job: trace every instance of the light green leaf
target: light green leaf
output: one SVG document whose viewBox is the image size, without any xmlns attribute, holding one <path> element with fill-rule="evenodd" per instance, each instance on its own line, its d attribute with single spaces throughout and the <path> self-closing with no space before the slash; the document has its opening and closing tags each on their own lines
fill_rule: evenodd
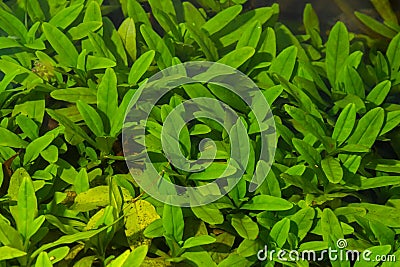
<svg viewBox="0 0 400 267">
<path fill-rule="evenodd" d="M 19 193 L 18 191 L 17 213 L 18 215 L 16 219 L 18 231 L 25 239 L 25 243 L 27 243 L 31 230 L 34 220 L 37 215 L 38 211 L 37 201 L 33 184 L 31 178 L 28 176 L 24 176 L 20 186 Z"/>
<path fill-rule="evenodd" d="M 348 141 L 349 144 L 358 144 L 370 147 L 373 145 L 380 132 L 383 125 L 384 119 L 384 110 L 379 107 L 374 109 L 373 109 L 368 112 L 360 119 L 354 132 L 349 138 Z"/>
<path fill-rule="evenodd" d="M 250 210 L 278 211 L 287 210 L 291 209 L 293 206 L 293 204 L 285 199 L 273 196 L 265 195 L 257 195 L 259 196 L 255 196 L 249 201 L 246 204 L 242 205 L 241 209 Z"/>
<path fill-rule="evenodd" d="M 62 125 L 73 132 L 75 134 L 81 138 L 89 142 L 92 146 L 96 147 L 96 143 L 87 135 L 85 131 L 84 131 L 77 125 L 65 116 L 61 114 L 54 110 L 47 109 L 46 111 L 51 117 L 57 121 Z"/>
<path fill-rule="evenodd" d="M 58 13 L 53 16 L 49 22 L 52 26 L 62 29 L 65 29 L 71 24 L 75 21 L 81 12 L 83 10 L 84 6 L 83 4 L 74 4 L 74 5 L 61 9 Z"/>
<path fill-rule="evenodd" d="M 104 130 L 103 123 L 100 116 L 94 108 L 78 99 L 77 103 L 77 107 L 84 120 L 86 124 L 89 128 L 97 137 L 105 135 Z"/>
<path fill-rule="evenodd" d="M 303 208 L 290 217 L 290 220 L 293 221 L 297 224 L 297 228 L 298 230 L 297 234 L 300 239 L 301 240 L 305 238 L 307 234 L 311 229 L 314 223 L 315 211 L 313 208 L 309 207 L 305 208 Z"/>
<path fill-rule="evenodd" d="M 232 225 L 240 236 L 246 239 L 253 240 L 254 240 L 258 237 L 259 231 L 258 225 L 248 216 L 243 214 L 233 214 L 231 223 Z"/>
<path fill-rule="evenodd" d="M 26 151 L 24 157 L 23 164 L 25 165 L 33 161 L 39 156 L 40 152 L 41 152 L 47 148 L 54 139 L 56 137 L 52 134 L 47 134 L 45 135 L 40 137 L 31 142 L 26 148 Z"/>
<path fill-rule="evenodd" d="M 25 41 L 25 39 L 27 35 L 27 30 L 22 22 L 16 17 L 12 14 L 6 11 L 2 8 L 0 8 L 0 28 L 4 30 L 9 36 L 13 36 L 17 37 L 23 41 Z"/>
<path fill-rule="evenodd" d="M 287 240 L 290 228 L 290 220 L 287 218 L 285 218 L 281 220 L 274 225 L 269 234 L 273 241 L 275 241 L 275 242 L 279 248 L 282 248 L 286 242 L 286 240 Z"/>
<path fill-rule="evenodd" d="M 136 85 L 147 71 L 152 63 L 155 56 L 155 52 L 154 50 L 150 50 L 141 55 L 134 63 L 131 68 L 129 74 L 128 79 L 128 83 L 131 85 Z"/>
<path fill-rule="evenodd" d="M 157 33 L 153 31 L 153 29 L 148 26 L 144 25 L 141 25 L 140 30 L 141 33 L 146 43 L 150 50 L 154 50 L 157 53 L 155 59 L 156 57 L 157 65 L 162 69 L 164 69 L 172 65 L 172 57 L 171 53 L 165 43 Z"/>
<path fill-rule="evenodd" d="M 50 94 L 54 99 L 68 102 L 75 103 L 79 100 L 81 100 L 86 103 L 89 104 L 95 104 L 97 101 L 96 95 L 96 91 L 92 89 L 88 88 L 84 88 L 78 87 L 80 88 L 74 88 L 60 89 L 52 91 Z"/>
<path fill-rule="evenodd" d="M 343 176 L 343 170 L 338 160 L 334 158 L 329 156 L 329 157 L 324 158 L 321 162 L 322 169 L 324 172 L 326 176 L 331 183 L 338 183 L 342 180 Z"/>
<path fill-rule="evenodd" d="M 391 73 L 391 79 L 395 79 L 397 74 L 400 67 L 400 33 L 398 33 L 390 42 L 386 52 L 386 55 L 388 59 L 390 67 Z"/>
<path fill-rule="evenodd" d="M 134 249 L 129 255 L 123 264 L 122 267 L 138 267 L 142 266 L 142 264 L 147 254 L 148 248 L 148 246 L 144 245 Z"/>
<path fill-rule="evenodd" d="M 337 140 L 339 144 L 343 143 L 350 135 L 354 127 L 356 118 L 356 111 L 355 104 L 351 103 L 350 103 L 343 109 L 338 118 L 336 122 L 332 136 L 332 138 Z"/>
<path fill-rule="evenodd" d="M 0 249 L 0 261 L 2 261 L 17 258 L 21 257 L 26 255 L 27 253 L 25 252 L 9 246 L 1 246 Z"/>
<path fill-rule="evenodd" d="M 53 265 L 47 253 L 45 252 L 41 252 L 38 257 L 35 264 L 35 267 L 52 267 Z"/>
<path fill-rule="evenodd" d="M 382 104 L 389 93 L 391 88 L 391 82 L 387 80 L 385 81 L 383 81 L 375 86 L 368 95 L 366 99 L 368 101 L 378 106 Z"/>
<path fill-rule="evenodd" d="M 357 11 L 355 11 L 355 15 L 362 23 L 375 32 L 385 37 L 390 39 L 394 37 L 396 34 L 396 32 L 384 24 L 375 19 L 370 16 L 364 14 Z"/>
<path fill-rule="evenodd" d="M 330 32 L 328 40 L 326 46 L 326 69 L 329 80 L 332 86 L 335 86 L 338 75 L 343 67 L 346 60 L 349 55 L 349 38 L 346 26 L 341 22 L 337 22 Z"/>
<path fill-rule="evenodd" d="M 283 77 L 284 79 L 289 80 L 292 75 L 296 61 L 297 53 L 297 49 L 295 46 L 291 46 L 287 48 L 286 48 L 274 59 L 273 60 L 270 67 L 269 72 L 274 73 L 276 73 Z"/>
<path fill-rule="evenodd" d="M 218 60 L 219 56 L 218 55 L 218 51 L 214 43 L 213 42 L 206 34 L 202 29 L 198 29 L 190 24 L 186 24 L 186 28 L 187 28 L 190 34 L 190 35 L 200 47 L 206 57 L 206 59 L 210 61 L 214 61 Z"/>
<path fill-rule="evenodd" d="M 47 39 L 53 48 L 58 54 L 62 62 L 66 64 L 70 67 L 76 67 L 77 65 L 78 53 L 75 47 L 69 39 L 58 29 L 54 26 L 48 23 L 43 23 L 43 31 Z"/>
<path fill-rule="evenodd" d="M 0 141 L 0 145 L 2 146 L 18 148 L 25 148 L 28 143 L 20 138 L 19 136 L 5 128 L 0 127 L 0 137 L 1 135 Z"/>
<path fill-rule="evenodd" d="M 242 6 L 240 5 L 236 5 L 228 8 L 218 13 L 212 18 L 207 21 L 202 27 L 203 30 L 208 33 L 209 37 L 210 36 L 224 28 L 227 25 L 239 15 L 242 10 Z"/>
<path fill-rule="evenodd" d="M 97 108 L 106 115 L 110 122 L 112 121 L 117 111 L 118 107 L 118 97 L 117 82 L 117 78 L 115 73 L 113 69 L 108 68 L 102 78 L 101 82 L 98 87 L 97 96 Z"/>
<path fill-rule="evenodd" d="M 208 235 L 199 235 L 201 236 L 197 236 L 191 237 L 186 240 L 185 241 L 183 246 L 181 247 L 185 249 L 186 249 L 198 246 L 206 245 L 214 243 L 216 240 L 215 238 Z"/>
<path fill-rule="evenodd" d="M 239 48 L 238 48 L 227 54 L 225 56 L 218 60 L 218 63 L 224 64 L 232 67 L 237 69 L 241 66 L 254 55 L 255 51 L 256 50 L 252 47 L 247 46 Z"/>
<path fill-rule="evenodd" d="M 385 122 L 382 130 L 380 134 L 381 135 L 382 135 L 389 132 L 400 125 L 400 110 L 395 110 L 397 111 L 392 111 L 387 113 Z"/>
<path fill-rule="evenodd" d="M 132 60 L 136 60 L 137 51 L 136 46 L 136 32 L 135 23 L 133 19 L 132 18 L 128 18 L 123 21 L 118 30 L 118 32 L 124 44 L 126 50 L 130 56 Z"/>
<path fill-rule="evenodd" d="M 197 217 L 207 223 L 215 225 L 218 224 L 222 224 L 224 221 L 224 217 L 221 211 L 215 207 L 214 207 L 210 205 L 203 205 L 205 206 L 191 207 L 191 209 L 196 216 Z"/>
<path fill-rule="evenodd" d="M 183 235 L 184 223 L 182 209 L 179 207 L 166 204 L 164 206 L 162 219 L 163 221 L 163 226 L 165 231 L 165 235 L 172 238 L 177 242 L 182 241 Z"/>
</svg>

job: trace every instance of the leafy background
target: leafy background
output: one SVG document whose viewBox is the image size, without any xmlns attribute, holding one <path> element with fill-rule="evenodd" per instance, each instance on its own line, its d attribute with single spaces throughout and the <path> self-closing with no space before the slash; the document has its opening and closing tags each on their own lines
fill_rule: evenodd
<svg viewBox="0 0 400 267">
<path fill-rule="evenodd" d="M 400 149 L 400 103 L 399 99 L 400 69 L 400 35 L 399 16 L 388 1 L 372 1 L 376 17 L 361 12 L 351 13 L 368 30 L 352 34 L 343 22 L 336 22 L 327 35 L 321 31 L 317 14 L 310 4 L 305 6 L 302 27 L 290 29 L 279 21 L 279 4 L 257 7 L 256 1 L 235 0 L 157 1 L 123 0 L 119 1 L 83 0 L 60 1 L 31 0 L 0 2 L 0 161 L 2 170 L 0 174 L 0 266 L 331 266 L 350 266 L 351 262 L 305 262 L 258 261 L 255 254 L 267 244 L 269 249 L 300 250 L 335 248 L 337 239 L 346 238 L 348 249 L 361 250 L 370 249 L 374 255 L 395 254 L 399 259 L 400 207 Z M 217 161 L 213 167 L 193 176 L 173 168 L 164 157 L 160 145 L 160 129 L 165 118 L 172 109 L 187 99 L 203 96 L 219 99 L 234 108 L 246 124 L 252 151 L 250 163 L 242 180 L 229 194 L 215 203 L 195 208 L 182 208 L 165 205 L 150 198 L 140 190 L 125 166 L 120 136 L 125 112 L 136 90 L 154 73 L 173 65 L 192 60 L 217 61 L 239 69 L 255 81 L 270 104 L 274 115 L 279 139 L 274 164 L 261 187 L 254 194 L 246 191 L 259 154 L 258 129 L 251 112 L 240 100 L 223 89 L 201 84 L 186 86 L 165 97 L 154 109 L 148 124 L 146 143 L 157 160 L 156 166 L 169 180 L 186 185 L 200 185 L 212 180 L 228 161 L 229 145 L 226 132 L 212 121 L 200 120 L 186 127 L 181 136 L 182 149 L 191 157 L 197 157 L 196 145 L 204 136 L 214 139 L 218 145 Z M 376 266 L 381 263 L 359 261 L 354 266 Z M 400 266 L 396 263 L 384 262 L 382 266 Z M 343 1 L 339 1 L 343 10 L 348 10 Z"/>
</svg>

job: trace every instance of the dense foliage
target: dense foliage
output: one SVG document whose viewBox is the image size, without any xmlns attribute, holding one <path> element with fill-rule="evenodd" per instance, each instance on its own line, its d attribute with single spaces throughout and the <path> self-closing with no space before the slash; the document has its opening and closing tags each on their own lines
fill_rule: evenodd
<svg viewBox="0 0 400 267">
<path fill-rule="evenodd" d="M 296 36 L 280 21 L 278 4 L 254 9 L 244 0 L 223 1 L 205 0 L 192 1 L 152 0 L 145 2 L 133 0 L 110 1 L 94 0 L 31 0 L 0 2 L 0 167 L 0 266 L 276 266 L 350 266 L 350 262 L 325 259 L 321 262 L 271 260 L 260 262 L 256 256 L 260 249 L 317 250 L 338 247 L 337 240 L 345 238 L 348 249 L 362 251 L 369 248 L 374 255 L 394 254 L 400 259 L 400 175 L 400 118 L 400 31 L 396 14 L 381 9 L 385 24 L 360 13 L 355 14 L 369 27 L 385 37 L 378 46 L 368 38 L 349 33 L 344 23 L 335 23 L 328 36 L 320 32 L 318 17 L 309 4 L 304 11 L 304 33 Z M 192 122 L 182 132 L 181 143 L 189 158 L 196 158 L 199 152 L 195 146 L 205 137 L 216 140 L 218 164 L 193 176 L 174 167 L 163 155 L 159 132 L 167 114 L 185 100 L 200 96 L 219 99 L 235 109 L 247 127 L 252 151 L 245 175 L 234 189 L 217 202 L 200 207 L 182 208 L 166 205 L 147 196 L 137 185 L 126 167 L 122 151 L 121 136 L 125 112 L 133 95 L 148 77 L 167 67 L 183 62 L 200 60 L 217 61 L 238 69 L 247 75 L 259 86 L 270 105 L 275 119 L 278 141 L 274 164 L 264 183 L 253 193 L 248 192 L 249 177 L 254 171 L 260 148 L 252 114 L 240 99 L 218 87 L 199 84 L 184 86 L 163 98 L 153 111 L 148 126 L 147 144 L 157 160 L 156 168 L 175 183 L 195 186 L 209 182 L 226 166 L 230 148 L 226 132 L 214 122 L 205 119 Z M 353 266 L 377 266 L 380 262 L 366 262 L 361 260 Z M 399 266 L 396 262 L 384 262 L 382 267 Z"/>
</svg>

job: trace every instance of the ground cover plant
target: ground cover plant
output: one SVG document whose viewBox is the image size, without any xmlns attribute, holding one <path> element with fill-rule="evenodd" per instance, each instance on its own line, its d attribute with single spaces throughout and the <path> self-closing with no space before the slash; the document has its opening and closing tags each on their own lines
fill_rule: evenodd
<svg viewBox="0 0 400 267">
<path fill-rule="evenodd" d="M 360 13 L 355 13 L 362 23 L 383 36 L 366 36 L 349 32 L 344 22 L 337 22 L 328 33 L 320 32 L 318 16 L 310 5 L 305 6 L 301 34 L 297 34 L 279 21 L 279 4 L 254 8 L 251 1 L 242 0 L 150 1 L 123 0 L 119 1 L 86 0 L 27 0 L 0 2 L 0 185 L 0 266 L 357 266 L 399 266 L 400 200 L 400 38 L 397 13 L 378 7 L 384 21 L 380 22 Z M 213 121 L 205 119 L 193 121 L 183 128 L 179 141 L 188 158 L 197 158 L 200 151 L 196 148 L 202 139 L 211 138 L 217 145 L 216 163 L 208 169 L 192 174 L 175 168 L 162 152 L 160 132 L 167 115 L 182 102 L 201 96 L 220 100 L 235 110 L 246 127 L 251 153 L 243 177 L 233 190 L 217 201 L 204 206 L 182 208 L 161 203 L 143 192 L 131 175 L 125 163 L 121 135 L 126 110 L 139 87 L 158 71 L 183 62 L 204 60 L 222 63 L 240 70 L 255 82 L 270 105 L 275 121 L 277 144 L 273 165 L 262 185 L 254 192 L 247 190 L 260 153 L 260 128 L 245 103 L 222 87 L 200 84 L 182 86 L 166 96 L 154 107 L 147 124 L 146 147 L 153 154 L 155 168 L 167 179 L 177 184 L 195 186 L 208 183 L 225 169 L 229 161 L 229 134 Z M 266 245 L 269 250 L 300 251 L 315 250 L 318 256 L 326 249 L 372 251 L 370 257 L 391 255 L 396 262 L 377 260 L 341 261 L 324 257 L 320 260 L 292 259 L 284 260 L 276 255 L 263 261 L 259 256 Z"/>
</svg>

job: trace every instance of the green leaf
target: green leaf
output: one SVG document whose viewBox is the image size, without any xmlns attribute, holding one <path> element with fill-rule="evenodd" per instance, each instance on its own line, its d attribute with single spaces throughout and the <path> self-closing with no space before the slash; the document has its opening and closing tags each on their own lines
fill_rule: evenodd
<svg viewBox="0 0 400 267">
<path fill-rule="evenodd" d="M 339 239 L 343 239 L 343 237 L 344 237 L 342 228 L 336 216 L 331 209 L 327 208 L 326 207 L 323 211 L 321 219 L 321 226 L 322 230 L 323 240 L 329 243 L 330 242 L 332 241 L 336 243 Z"/>
<path fill-rule="evenodd" d="M 103 38 L 100 34 L 96 33 L 89 33 L 88 37 L 91 45 L 92 46 L 87 48 L 87 49 L 94 52 L 95 57 L 96 56 L 108 58 L 114 61 L 115 61 L 115 57 L 114 56 L 107 46 Z"/>
<path fill-rule="evenodd" d="M 1 242 L 3 246 L 9 246 L 19 250 L 24 250 L 23 242 L 22 238 L 20 234 L 15 228 L 8 224 L 9 223 L 5 220 L 4 220 L 2 216 L 0 216 L 0 242 Z M 4 254 L 0 253 L 0 258 L 2 254 L 3 255 Z"/>
<path fill-rule="evenodd" d="M 25 41 L 25 39 L 27 35 L 27 30 L 22 22 L 16 17 L 12 14 L 6 11 L 2 8 L 0 8 L 0 28 L 4 30 L 9 36 L 13 36 L 17 37 L 23 41 Z"/>
<path fill-rule="evenodd" d="M 205 206 L 191 207 L 191 209 L 196 216 L 197 217 L 207 223 L 215 225 L 218 224 L 222 224 L 224 221 L 224 217 L 221 211 L 215 207 L 214 207 L 210 205 L 203 205 Z"/>
<path fill-rule="evenodd" d="M 389 81 L 382 81 L 382 82 L 376 85 L 367 96 L 366 100 L 372 103 L 377 106 L 381 105 L 382 104 L 389 93 L 391 88 L 391 82 Z"/>
<path fill-rule="evenodd" d="M 75 4 L 68 7 L 62 9 L 50 19 L 49 23 L 53 26 L 61 29 L 65 29 L 75 21 L 80 14 L 84 7 L 84 5 L 82 4 Z"/>
<path fill-rule="evenodd" d="M 45 150 L 53 141 L 55 137 L 53 134 L 47 134 L 45 135 L 40 137 L 31 142 L 26 148 L 26 151 L 24 157 L 23 164 L 25 165 L 35 160 L 43 150 Z"/>
<path fill-rule="evenodd" d="M 360 119 L 354 132 L 349 138 L 348 141 L 349 144 L 358 144 L 370 147 L 373 145 L 381 130 L 383 125 L 384 119 L 384 110 L 380 107 L 373 109 L 368 112 Z"/>
<path fill-rule="evenodd" d="M 123 207 L 123 210 L 125 218 L 125 233 L 129 246 L 133 249 L 139 246 L 144 245 L 151 245 L 151 238 L 156 237 L 161 237 L 164 233 L 162 223 L 162 221 L 157 213 L 155 208 L 152 204 L 145 200 L 139 200 Z M 161 234 L 157 235 L 160 231 L 161 229 Z"/>
<path fill-rule="evenodd" d="M 173 238 L 176 242 L 182 241 L 183 235 L 184 224 L 183 215 L 181 208 L 176 206 L 172 206 L 167 204 L 164 204 L 163 214 L 162 218 L 163 222 L 163 226 L 165 231 L 166 236 Z"/>
<path fill-rule="evenodd" d="M 346 26 L 341 22 L 337 22 L 330 32 L 328 40 L 326 46 L 326 69 L 329 80 L 332 86 L 335 86 L 338 75 L 343 67 L 346 60 L 349 55 L 349 38 Z"/>
<path fill-rule="evenodd" d="M 145 237 L 150 238 L 154 238 L 163 236 L 164 232 L 163 224 L 162 219 L 157 219 L 147 226 L 143 233 Z"/>
<path fill-rule="evenodd" d="M 297 235 L 300 239 L 300 240 L 304 239 L 313 226 L 315 214 L 315 210 L 310 207 L 306 207 L 308 208 L 303 208 L 290 217 L 290 220 L 295 222 L 297 224 L 297 228 L 298 230 Z"/>
<path fill-rule="evenodd" d="M 239 40 L 242 35 L 255 21 L 259 21 L 261 25 L 267 22 L 273 15 L 277 13 L 278 6 L 275 4 L 270 7 L 263 7 L 251 10 L 247 12 L 236 17 L 221 30 L 213 36 L 213 39 L 219 39 L 219 41 L 224 48 L 234 43 Z M 218 25 L 217 28 L 221 28 Z M 209 32 L 210 35 L 213 34 Z"/>
<path fill-rule="evenodd" d="M 258 252 L 261 248 L 260 242 L 256 240 L 252 240 L 244 239 L 240 244 L 237 249 L 237 252 L 240 256 L 245 257 L 250 257 L 254 255 L 257 255 Z"/>
<path fill-rule="evenodd" d="M 237 44 L 236 49 L 238 49 L 244 47 L 251 47 L 255 49 L 256 49 L 261 36 L 262 30 L 262 29 L 261 25 L 259 21 L 255 21 L 243 34 L 240 38 Z"/>
<path fill-rule="evenodd" d="M 234 166 L 222 163 L 214 162 L 208 167 L 203 171 L 199 172 L 192 173 L 189 177 L 190 180 L 213 180 L 219 178 L 227 177 L 235 173 L 236 173 L 237 169 Z"/>
<path fill-rule="evenodd" d="M 293 206 L 293 204 L 285 199 L 273 196 L 265 195 L 257 195 L 259 196 L 255 196 L 249 201 L 245 204 L 241 206 L 241 209 L 250 210 L 278 211 L 287 210 L 291 209 Z"/>
<path fill-rule="evenodd" d="M 194 266 L 206 266 L 215 267 L 217 266 L 215 262 L 213 260 L 208 252 L 200 248 L 194 248 L 196 249 L 191 249 L 191 251 L 183 253 L 181 256 L 186 259 L 190 261 L 196 265 Z"/>
<path fill-rule="evenodd" d="M 26 147 L 28 143 L 20 138 L 19 136 L 12 132 L 7 129 L 0 127 L 0 137 L 1 135 L 0 144 L 1 146 L 19 148 L 24 148 Z"/>
<path fill-rule="evenodd" d="M 343 109 L 338 118 L 336 122 L 332 136 L 333 139 L 337 140 L 339 144 L 343 143 L 350 135 L 353 130 L 355 124 L 356 118 L 356 111 L 355 104 L 351 103 L 350 103 Z"/>
<path fill-rule="evenodd" d="M 148 26 L 145 25 L 141 25 L 140 30 L 141 33 L 149 49 L 152 50 L 156 51 L 156 57 L 157 65 L 161 68 L 159 69 L 164 69 L 172 65 L 172 56 L 170 51 L 165 43 L 158 34 L 153 31 L 153 29 Z"/>
<path fill-rule="evenodd" d="M 365 168 L 374 170 L 379 171 L 387 172 L 400 173 L 400 162 L 399 160 L 389 159 L 374 159 L 370 161 L 365 165 Z"/>
<path fill-rule="evenodd" d="M 100 116 L 94 108 L 78 99 L 77 103 L 77 107 L 84 120 L 86 124 L 89 128 L 97 137 L 105 135 L 104 130 L 103 123 Z"/>
<path fill-rule="evenodd" d="M 40 267 L 38 266 L 48 267 L 52 267 L 53 265 L 47 253 L 45 252 L 41 252 L 38 257 L 36 261 L 35 266 Z"/>
<path fill-rule="evenodd" d="M 96 95 L 96 91 L 92 89 L 88 88 L 82 88 L 78 87 L 80 88 L 73 88 L 61 89 L 55 90 L 50 93 L 51 97 L 57 100 L 75 103 L 79 100 L 80 100 L 88 104 L 95 104 L 97 101 Z"/>
<path fill-rule="evenodd" d="M 117 78 L 115 73 L 113 69 L 108 68 L 102 78 L 101 82 L 98 87 L 97 96 L 97 108 L 106 115 L 110 123 L 112 121 L 117 111 L 118 107 L 118 97 L 117 82 Z"/>
<path fill-rule="evenodd" d="M 122 266 L 123 267 L 138 267 L 142 266 L 142 264 L 147 254 L 148 248 L 148 246 L 144 245 L 136 248 L 132 251 L 124 262 Z"/>
<path fill-rule="evenodd" d="M 248 46 L 244 47 L 238 48 L 227 54 L 219 60 L 218 59 L 218 63 L 224 64 L 232 67 L 237 69 L 241 66 L 254 55 L 255 51 L 253 47 L 249 47 Z"/>
<path fill-rule="evenodd" d="M 386 52 L 386 55 L 388 59 L 390 67 L 391 73 L 391 78 L 395 80 L 397 73 L 400 68 L 400 33 L 398 33 L 390 42 Z"/>
<path fill-rule="evenodd" d="M 92 146 L 96 147 L 96 144 L 82 129 L 65 116 L 53 110 L 47 109 L 46 111 L 51 117 L 57 121 L 62 125 L 73 132 L 75 134 L 81 138 L 89 142 Z"/>
<path fill-rule="evenodd" d="M 136 60 L 137 51 L 136 46 L 136 32 L 135 23 L 133 19 L 132 18 L 128 18 L 123 21 L 118 30 L 118 32 L 124 44 L 126 50 L 130 56 L 132 60 Z"/>
<path fill-rule="evenodd" d="M 296 61 L 297 53 L 297 49 L 295 46 L 291 46 L 287 48 L 285 48 L 272 62 L 269 71 L 271 73 L 276 73 L 282 76 L 284 79 L 289 80 L 292 75 Z"/>
<path fill-rule="evenodd" d="M 396 23 L 397 25 L 398 21 L 397 16 L 392 8 L 391 3 L 389 0 L 371 0 L 372 3 L 379 14 L 384 20 L 384 21 Z"/>
<path fill-rule="evenodd" d="M 279 248 L 282 248 L 286 242 L 287 239 L 289 234 L 290 226 L 290 220 L 287 218 L 285 218 L 275 224 L 271 230 L 269 235 Z"/>
<path fill-rule="evenodd" d="M 69 39 L 59 30 L 54 26 L 50 24 L 45 22 L 42 27 L 43 27 L 43 31 L 47 39 L 53 48 L 59 56 L 61 61 L 66 64 L 70 67 L 76 67 L 77 65 L 78 53 L 75 47 Z"/>
<path fill-rule="evenodd" d="M 331 183 L 338 183 L 342 180 L 343 176 L 343 170 L 338 160 L 330 156 L 325 158 L 321 161 L 321 166 L 326 176 Z"/>
<path fill-rule="evenodd" d="M 306 162 L 310 164 L 310 166 L 314 167 L 315 166 L 319 166 L 321 159 L 320 153 L 313 147 L 306 142 L 302 140 L 295 138 L 292 141 L 294 146 L 301 156 L 303 156 Z"/>
<path fill-rule="evenodd" d="M 186 240 L 185 241 L 182 247 L 184 249 L 186 249 L 199 246 L 211 244 L 215 242 L 216 240 L 215 238 L 208 235 L 200 235 L 202 236 L 197 236 L 191 237 Z"/>
<path fill-rule="evenodd" d="M 228 8 L 218 13 L 212 18 L 207 21 L 202 27 L 203 30 L 208 33 L 209 37 L 210 36 L 224 28 L 227 25 L 239 15 L 242 10 L 242 6 L 240 5 L 236 5 Z"/>
<path fill-rule="evenodd" d="M 75 210 L 80 212 L 84 212 L 96 209 L 99 207 L 104 207 L 108 205 L 109 203 L 109 187 L 107 186 L 98 186 L 96 187 L 90 188 L 89 190 L 80 193 L 75 197 L 74 202 L 70 209 Z"/>
<path fill-rule="evenodd" d="M 124 118 L 125 120 L 125 115 L 130 104 L 134 104 L 135 100 L 135 97 L 139 98 L 139 92 L 135 90 L 129 90 L 125 95 L 122 101 L 122 102 L 118 108 L 117 113 L 111 122 L 111 126 L 110 135 L 113 137 L 117 137 L 122 130 L 123 124 Z M 138 94 L 138 95 L 134 94 L 137 92 Z"/>
<path fill-rule="evenodd" d="M 399 126 L 400 122 L 400 110 L 395 110 L 397 111 L 388 112 L 386 115 L 386 120 L 384 124 L 383 128 L 380 134 L 381 135 L 382 135 L 389 132 L 395 128 Z"/>
<path fill-rule="evenodd" d="M 206 22 L 202 14 L 197 7 L 195 7 L 192 3 L 188 2 L 183 2 L 182 4 L 184 12 L 184 18 L 186 22 L 191 24 L 198 28 L 201 28 L 205 23 Z"/>
<path fill-rule="evenodd" d="M 243 214 L 236 214 L 232 216 L 232 220 L 231 223 L 232 225 L 240 236 L 246 239 L 253 240 L 254 240 L 258 237 L 259 231 L 258 225 L 248 216 Z"/>
<path fill-rule="evenodd" d="M 25 252 L 9 246 L 1 246 L 0 249 L 0 261 L 2 261 L 17 258 L 27 255 L 27 253 Z"/>
<path fill-rule="evenodd" d="M 379 21 L 369 16 L 359 12 L 355 11 L 355 15 L 362 23 L 375 32 L 385 37 L 390 39 L 394 37 L 396 34 L 396 32 L 384 24 L 379 22 Z"/>
<path fill-rule="evenodd" d="M 43 251 L 47 250 L 60 245 L 74 243 L 81 240 L 86 240 L 102 232 L 109 227 L 110 227 L 110 225 L 98 229 L 96 230 L 92 230 L 88 231 L 80 232 L 70 235 L 65 235 L 61 237 L 56 241 L 42 245 L 39 249 L 35 250 L 31 255 L 30 258 L 33 259 L 37 256 Z"/>
<path fill-rule="evenodd" d="M 218 51 L 215 45 L 211 39 L 207 36 L 205 32 L 202 31 L 202 29 L 198 29 L 190 24 L 186 24 L 186 28 L 187 28 L 190 34 L 190 35 L 200 47 L 206 57 L 206 59 L 210 61 L 214 61 L 218 60 L 219 56 L 218 55 Z"/>
<path fill-rule="evenodd" d="M 131 68 L 129 74 L 128 79 L 128 83 L 131 85 L 135 85 L 139 82 L 142 77 L 148 70 L 152 63 L 155 56 L 155 51 L 151 50 L 150 50 L 141 55 L 134 63 Z"/>
<path fill-rule="evenodd" d="M 375 220 L 380 222 L 386 225 L 387 226 L 396 228 L 400 227 L 400 213 L 399 213 L 397 208 L 392 207 L 384 205 L 373 204 L 369 203 L 353 203 L 348 205 L 350 206 L 348 207 L 354 207 L 363 208 L 367 210 L 367 213 L 364 218 L 370 220 Z"/>
<path fill-rule="evenodd" d="M 303 14 L 303 21 L 305 28 L 306 34 L 310 36 L 311 37 L 311 41 L 314 47 L 320 47 L 322 44 L 322 40 L 320 36 L 320 29 L 319 20 L 317 15 L 311 4 L 307 3 L 305 7 Z"/>
<path fill-rule="evenodd" d="M 374 260 L 380 258 L 382 259 L 384 255 L 385 257 L 391 251 L 392 247 L 390 245 L 386 245 L 384 246 L 379 246 L 369 247 L 368 250 L 372 253 L 368 253 L 368 257 L 360 257 L 360 260 L 355 263 L 353 267 L 372 267 L 376 266 L 381 262 L 377 260 Z"/>
<path fill-rule="evenodd" d="M 25 115 L 21 115 L 23 114 L 16 116 L 16 121 L 21 130 L 32 140 L 33 140 L 39 137 L 39 128 L 37 124 L 30 118 Z"/>
<path fill-rule="evenodd" d="M 338 87 L 336 88 L 340 88 L 341 83 L 342 84 L 344 88 L 344 92 L 358 96 L 363 99 L 365 98 L 365 93 L 364 84 L 362 78 L 354 68 L 350 66 L 345 66 L 343 70 L 339 73 L 339 76 L 337 76 Z"/>
<path fill-rule="evenodd" d="M 223 267 L 238 266 L 249 267 L 253 265 L 253 262 L 252 262 L 246 258 L 241 256 L 237 254 L 231 254 L 217 265 L 219 266 L 217 267 Z"/>
<path fill-rule="evenodd" d="M 113 60 L 108 58 L 102 57 L 88 55 L 86 59 L 86 69 L 87 71 L 91 70 L 100 69 L 104 69 L 114 67 L 116 66 L 116 62 Z"/>
<path fill-rule="evenodd" d="M 27 242 L 36 216 L 38 212 L 38 208 L 37 201 L 33 184 L 31 178 L 28 176 L 24 176 L 22 181 L 18 192 L 17 213 L 18 215 L 16 219 L 18 231 L 25 239 L 25 243 Z"/>
</svg>

